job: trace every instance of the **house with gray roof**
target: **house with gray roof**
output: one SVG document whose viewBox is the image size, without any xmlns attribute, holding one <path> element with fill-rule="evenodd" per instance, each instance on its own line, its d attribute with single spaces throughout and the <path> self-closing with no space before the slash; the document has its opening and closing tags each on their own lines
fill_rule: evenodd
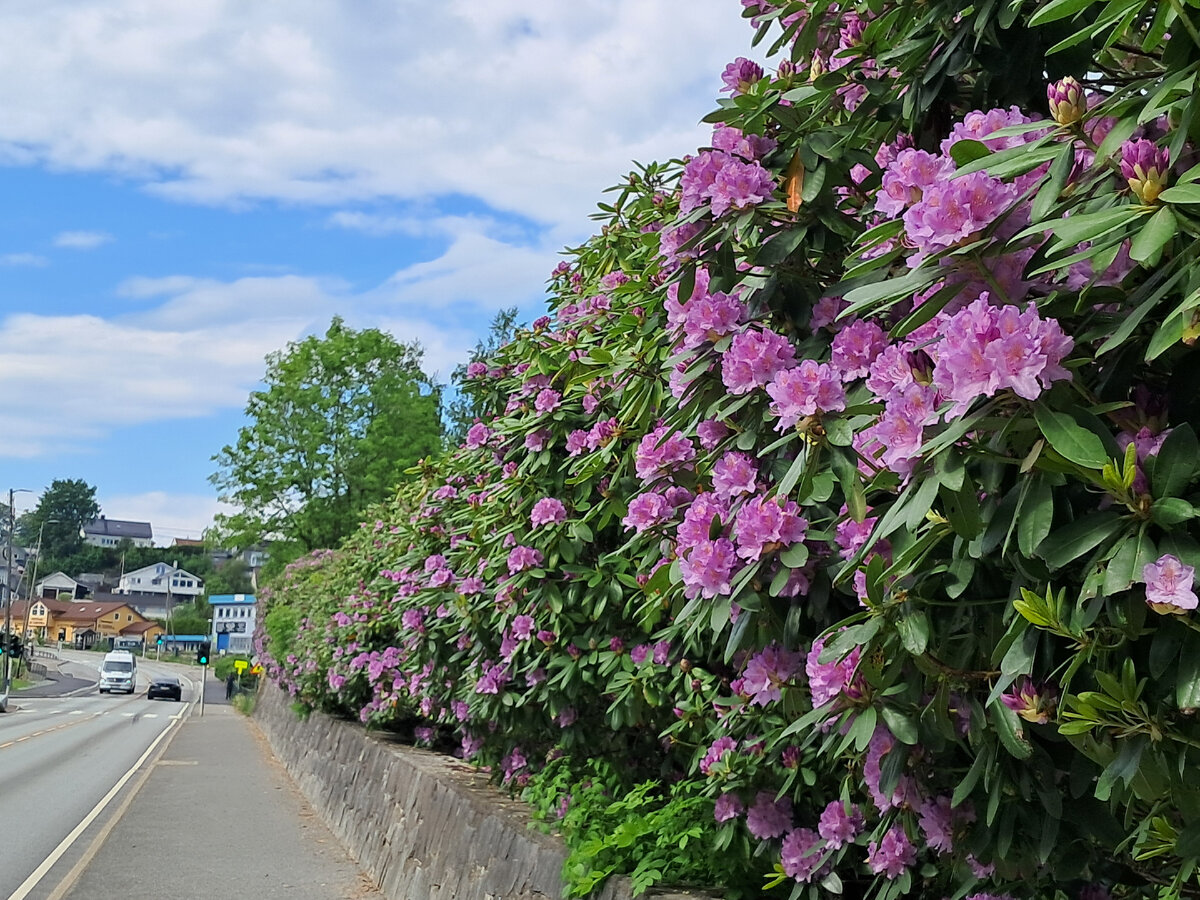
<svg viewBox="0 0 1200 900">
<path fill-rule="evenodd" d="M 83 526 L 82 530 L 84 543 L 100 547 L 115 548 L 124 540 L 128 540 L 136 547 L 150 547 L 153 543 L 151 524 L 147 522 L 140 522 L 112 519 L 102 516 Z"/>
</svg>

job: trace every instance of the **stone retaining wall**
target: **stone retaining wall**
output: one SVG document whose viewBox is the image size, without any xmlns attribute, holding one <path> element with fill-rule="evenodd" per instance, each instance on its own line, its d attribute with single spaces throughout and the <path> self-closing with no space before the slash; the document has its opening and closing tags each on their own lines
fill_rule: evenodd
<svg viewBox="0 0 1200 900">
<path fill-rule="evenodd" d="M 390 900 L 559 900 L 563 895 L 561 871 L 567 852 L 560 840 L 531 827 L 526 805 L 509 799 L 487 783 L 487 777 L 459 761 L 366 733 L 360 724 L 314 713 L 302 721 L 294 714 L 286 693 L 267 683 L 259 693 L 254 715 L 274 750 L 314 808 Z M 628 900 L 631 895 L 628 879 L 611 879 L 597 900 Z M 700 895 L 658 893 L 657 897 L 696 900 Z"/>
</svg>

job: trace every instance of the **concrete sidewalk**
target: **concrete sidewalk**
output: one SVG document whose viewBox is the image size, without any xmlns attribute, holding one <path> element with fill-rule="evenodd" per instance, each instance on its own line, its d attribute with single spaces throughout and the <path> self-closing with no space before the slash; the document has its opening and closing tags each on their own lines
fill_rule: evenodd
<svg viewBox="0 0 1200 900">
<path fill-rule="evenodd" d="M 118 895 L 124 900 L 210 900 L 235 897 L 284 898 L 291 900 L 383 900 L 379 894 L 305 801 L 253 721 L 224 703 L 224 687 L 211 678 L 203 717 L 196 710 L 180 724 L 142 786 L 72 888 L 64 896 L 73 900 L 107 900 Z M 219 688 L 220 704 L 210 702 L 214 686 Z"/>
</svg>

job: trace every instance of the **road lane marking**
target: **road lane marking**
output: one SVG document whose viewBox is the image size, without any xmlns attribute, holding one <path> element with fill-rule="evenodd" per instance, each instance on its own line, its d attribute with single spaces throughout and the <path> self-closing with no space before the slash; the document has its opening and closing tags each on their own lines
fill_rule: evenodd
<svg viewBox="0 0 1200 900">
<path fill-rule="evenodd" d="M 157 736 L 142 755 L 85 817 L 58 845 L 7 900 L 24 900 L 73 844 L 94 821 L 152 754 L 158 746 L 173 730 L 173 723 L 169 723 Z M 128 793 L 118 813 L 104 827 L 76 868 L 82 872 L 82 865 L 92 857 L 111 829 L 131 802 L 137 789 Z M 78 874 L 74 868 L 68 876 L 69 881 L 64 881 L 52 896 L 61 897 L 65 893 L 64 884 L 68 887 L 73 883 L 72 875 L 78 878 Z M 153 767 L 148 767 L 139 788 Z"/>
<path fill-rule="evenodd" d="M 29 739 L 69 728 L 79 724 L 83 724 L 103 714 L 104 713 L 96 713 L 87 719 L 74 720 L 35 732 L 23 736 L 6 742 L 0 745 L 0 750 L 2 750 Z"/>
</svg>

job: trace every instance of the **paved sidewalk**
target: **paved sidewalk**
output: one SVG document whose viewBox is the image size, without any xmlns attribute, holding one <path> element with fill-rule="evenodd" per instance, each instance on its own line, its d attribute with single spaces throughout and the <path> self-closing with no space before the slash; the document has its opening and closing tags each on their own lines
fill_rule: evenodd
<svg viewBox="0 0 1200 900">
<path fill-rule="evenodd" d="M 383 900 L 357 866 L 316 815 L 274 756 L 256 724 L 224 703 L 223 686 L 219 684 L 221 703 L 207 702 L 202 718 L 196 709 L 179 727 L 148 777 L 66 898 L 73 900 L 162 900 L 208 900 L 243 897 L 301 900 Z M 214 696 L 211 684 L 205 700 Z"/>
</svg>

